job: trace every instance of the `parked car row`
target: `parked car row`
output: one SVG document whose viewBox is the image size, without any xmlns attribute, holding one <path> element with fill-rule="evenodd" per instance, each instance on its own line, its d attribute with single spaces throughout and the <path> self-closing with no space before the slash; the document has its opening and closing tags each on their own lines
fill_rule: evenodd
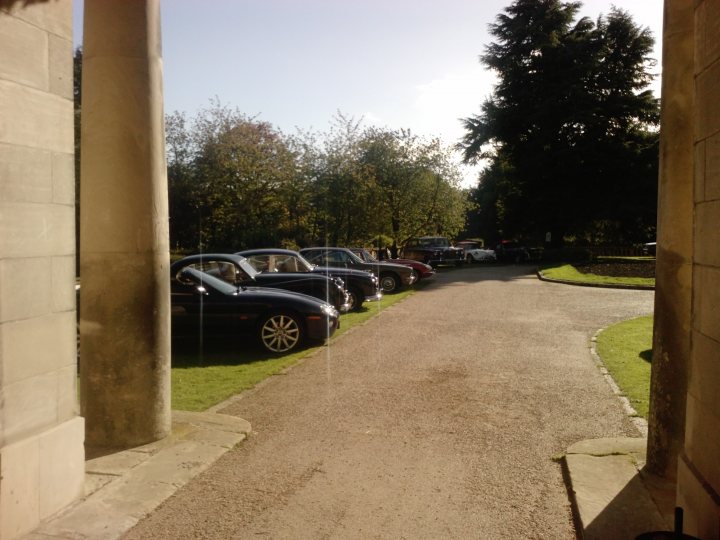
<svg viewBox="0 0 720 540">
<path fill-rule="evenodd" d="M 363 303 L 378 300 L 382 297 L 378 276 L 367 271 L 345 266 L 340 267 L 325 265 L 316 265 L 311 263 L 299 253 L 291 250 L 270 248 L 272 249 L 258 249 L 242 251 L 236 254 L 247 258 L 247 262 L 260 273 L 290 272 L 302 275 L 320 275 L 343 281 L 348 299 L 347 311 L 360 309 Z"/>
<path fill-rule="evenodd" d="M 295 251 L 275 248 L 246 250 L 235 253 L 215 253 L 192 255 L 174 262 L 170 268 L 173 336 L 199 332 L 212 336 L 245 334 L 255 338 L 267 351 L 276 354 L 288 353 L 306 344 L 326 340 L 340 327 L 340 313 L 360 309 L 364 303 L 380 300 L 385 293 L 391 293 L 435 276 L 434 264 L 486 260 L 488 256 L 474 246 L 452 247 L 447 239 L 436 237 L 419 238 L 404 251 L 404 258 L 379 260 L 365 248 L 315 247 Z"/>
</svg>

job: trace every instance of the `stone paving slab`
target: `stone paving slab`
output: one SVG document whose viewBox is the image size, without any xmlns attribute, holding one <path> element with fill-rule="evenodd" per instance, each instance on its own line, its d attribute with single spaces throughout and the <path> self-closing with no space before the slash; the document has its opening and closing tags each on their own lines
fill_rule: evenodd
<svg viewBox="0 0 720 540">
<path fill-rule="evenodd" d="M 661 513 L 654 496 L 640 473 L 640 469 L 644 465 L 646 440 L 638 438 L 607 438 L 582 441 L 570 447 L 565 457 L 565 463 L 571 497 L 581 538 L 585 540 L 631 540 L 643 532 L 663 530 L 672 530 L 672 517 Z"/>
<path fill-rule="evenodd" d="M 244 439 L 250 431 L 250 423 L 238 417 L 214 413 L 196 413 L 173 410 L 172 434 L 161 441 L 88 460 L 86 467 L 86 489 L 84 498 L 54 518 L 45 522 L 31 534 L 24 536 L 24 540 L 58 539 L 71 540 L 114 540 L 121 536 L 185 484 L 206 469 L 226 452 Z"/>
</svg>

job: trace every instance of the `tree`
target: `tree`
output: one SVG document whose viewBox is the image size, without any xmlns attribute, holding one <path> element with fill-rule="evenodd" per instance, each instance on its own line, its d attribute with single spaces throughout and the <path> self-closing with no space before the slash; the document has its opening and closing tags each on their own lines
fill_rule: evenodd
<svg viewBox="0 0 720 540">
<path fill-rule="evenodd" d="M 517 0 L 498 16 L 490 31 L 496 39 L 480 58 L 485 65 L 498 73 L 499 81 L 491 97 L 482 104 L 480 114 L 464 120 L 466 134 L 461 144 L 466 162 L 489 159 L 478 190 L 497 196 L 498 226 L 506 236 L 542 236 L 550 230 L 553 240 L 560 243 L 566 235 L 594 235 L 609 222 L 615 223 L 615 240 L 635 216 L 642 215 L 642 222 L 631 226 L 635 233 L 654 222 L 657 135 L 658 103 L 649 91 L 643 90 L 652 79 L 650 53 L 653 42 L 649 30 L 637 27 L 627 13 L 613 8 L 607 18 L 575 20 L 580 3 L 551 0 Z M 483 182 L 493 182 L 493 189 L 483 188 Z"/>
<path fill-rule="evenodd" d="M 198 250 L 216 249 L 231 250 L 281 244 L 284 232 L 291 230 L 297 222 L 296 210 L 297 194 L 295 184 L 298 177 L 296 156 L 285 136 L 268 123 L 257 121 L 216 102 L 210 108 L 199 112 L 190 128 L 183 114 L 176 113 L 166 118 L 171 226 L 171 242 L 176 247 Z"/>
<path fill-rule="evenodd" d="M 389 232 L 394 252 L 411 237 L 426 233 L 454 235 L 463 228 L 467 206 L 465 194 L 459 187 L 459 173 L 447 149 L 443 148 L 438 139 L 425 141 L 404 130 L 396 131 L 372 128 L 365 133 L 361 146 L 360 161 L 372 178 L 378 194 L 378 215 L 382 215 L 389 229 L 378 231 L 379 235 Z"/>
<path fill-rule="evenodd" d="M 321 136 L 308 132 L 287 137 L 267 123 L 247 117 L 215 102 L 209 109 L 200 112 L 191 123 L 181 112 L 166 117 L 166 134 L 170 207 L 170 232 L 173 248 L 197 251 L 224 250 L 274 246 L 295 248 L 310 245 L 366 245 L 380 236 L 391 239 L 395 246 L 402 244 L 409 236 L 425 233 L 445 233 L 452 236 L 462 229 L 467 206 L 467 196 L 459 187 L 460 174 L 448 151 L 437 140 L 425 141 L 406 132 L 364 128 L 359 121 L 337 114 L 329 132 Z"/>
<path fill-rule="evenodd" d="M 321 243 L 332 245 L 351 245 L 372 237 L 377 229 L 377 223 L 384 219 L 379 213 L 371 177 L 360 163 L 361 140 L 364 132 L 361 122 L 338 113 L 333 120 L 330 130 L 322 137 L 315 176 L 315 206 L 318 210 L 315 231 L 315 239 Z"/>
</svg>

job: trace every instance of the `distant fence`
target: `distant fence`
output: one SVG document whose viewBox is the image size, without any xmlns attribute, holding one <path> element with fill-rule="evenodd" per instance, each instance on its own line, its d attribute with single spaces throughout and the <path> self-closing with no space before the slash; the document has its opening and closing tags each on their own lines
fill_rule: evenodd
<svg viewBox="0 0 720 540">
<path fill-rule="evenodd" d="M 553 249 L 533 248 L 529 250 L 529 260 L 540 260 L 548 262 L 578 262 L 587 261 L 600 257 L 637 257 L 645 255 L 642 246 L 587 246 L 581 247 L 567 246 L 559 249 Z"/>
<path fill-rule="evenodd" d="M 644 255 L 642 246 L 593 246 L 585 248 L 591 253 L 593 257 L 602 256 L 626 256 L 631 257 Z"/>
</svg>

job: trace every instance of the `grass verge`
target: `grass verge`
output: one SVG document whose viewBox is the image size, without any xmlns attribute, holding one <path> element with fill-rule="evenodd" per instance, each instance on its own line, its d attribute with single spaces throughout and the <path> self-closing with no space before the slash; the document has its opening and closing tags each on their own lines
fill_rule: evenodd
<svg viewBox="0 0 720 540">
<path fill-rule="evenodd" d="M 319 347 L 313 347 L 279 357 L 270 355 L 259 347 L 253 344 L 251 339 L 245 338 L 241 341 L 215 340 L 211 342 L 200 343 L 197 339 L 174 340 L 173 344 L 171 377 L 172 381 L 172 409 L 202 411 L 238 393 L 253 387 L 263 380 L 293 365 Z M 375 316 L 384 309 L 402 300 L 413 293 L 416 289 L 411 289 L 384 296 L 380 302 L 365 304 L 364 310 L 341 315 L 341 328 L 335 333 L 328 346 L 332 346 L 332 341 L 353 327 L 363 323 Z M 422 282 L 416 288 L 423 286 Z"/>
<path fill-rule="evenodd" d="M 543 276 L 549 279 L 589 284 L 618 285 L 636 286 L 640 285 L 645 286 L 655 286 L 655 278 L 631 277 L 620 277 L 606 276 L 580 272 L 573 266 L 569 264 L 560 264 L 543 267 L 540 270 Z"/>
<path fill-rule="evenodd" d="M 609 327 L 601 332 L 598 336 L 596 349 L 604 364 L 619 387 L 639 415 L 647 419 L 649 402 L 650 386 L 650 374 L 652 355 L 652 336 L 653 316 L 646 316 L 622 322 Z"/>
</svg>

